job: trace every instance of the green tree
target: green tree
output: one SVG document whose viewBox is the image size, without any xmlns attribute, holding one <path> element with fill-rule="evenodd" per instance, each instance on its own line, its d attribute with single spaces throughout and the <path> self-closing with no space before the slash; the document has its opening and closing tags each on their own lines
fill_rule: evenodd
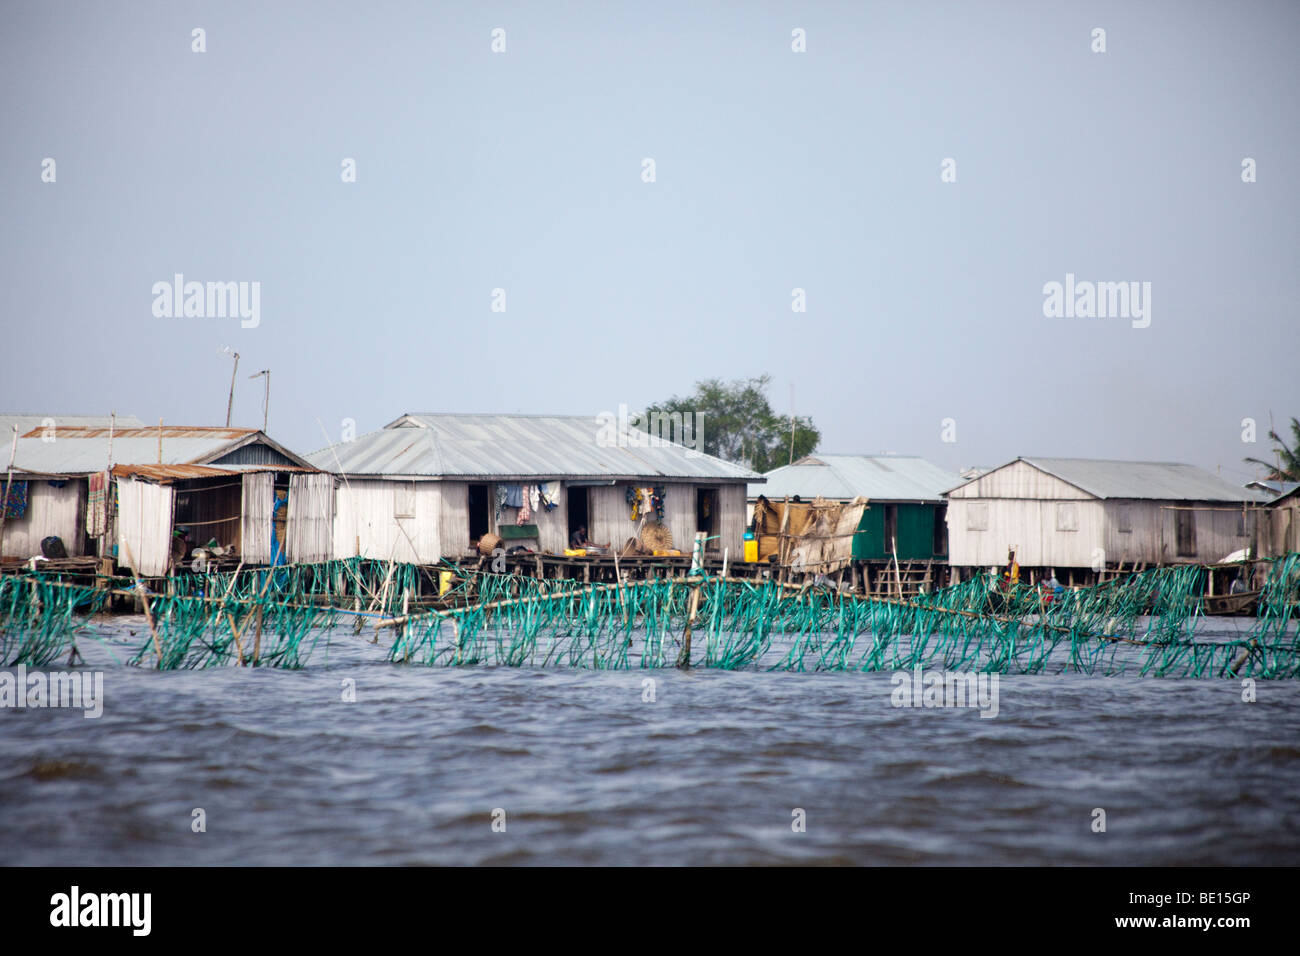
<svg viewBox="0 0 1300 956">
<path fill-rule="evenodd" d="M 791 461 L 791 416 L 780 416 L 771 408 L 766 392 L 771 380 L 769 374 L 756 377 L 725 382 L 717 378 L 697 382 L 693 393 L 686 396 L 676 396 L 647 408 L 640 426 L 649 431 L 654 416 L 682 415 L 685 421 L 699 421 L 703 435 L 702 451 L 728 461 L 745 465 L 761 474 Z M 796 416 L 793 425 L 793 461 L 815 451 L 821 437 L 811 418 Z"/>
<path fill-rule="evenodd" d="M 1274 453 L 1277 457 L 1273 462 L 1248 457 L 1243 460 L 1247 463 L 1259 465 L 1269 469 L 1273 480 L 1300 481 L 1300 421 L 1293 417 L 1291 421 L 1292 441 L 1289 446 L 1272 428 L 1267 435 L 1274 443 Z"/>
</svg>

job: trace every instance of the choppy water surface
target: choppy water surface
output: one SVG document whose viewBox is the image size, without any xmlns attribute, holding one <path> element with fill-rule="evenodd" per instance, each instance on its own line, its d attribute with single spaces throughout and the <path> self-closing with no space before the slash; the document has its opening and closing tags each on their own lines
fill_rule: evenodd
<svg viewBox="0 0 1300 956">
<path fill-rule="evenodd" d="M 1000 677 L 998 717 L 984 720 L 975 709 L 895 708 L 891 674 L 417 668 L 385 664 L 381 648 L 335 631 L 328 655 L 301 672 L 235 669 L 164 673 L 106 666 L 104 715 L 90 720 L 71 710 L 0 710 L 0 864 L 768 864 L 1298 864 L 1300 857 L 1300 682 L 1258 682 L 1256 703 L 1243 703 L 1240 682 L 1061 676 Z M 103 633 L 120 658 L 138 644 L 142 620 L 119 619 Z M 1093 809 L 1106 810 L 1106 833 L 1092 833 Z M 194 808 L 206 811 L 207 832 L 191 832 Z M 806 833 L 792 832 L 793 809 L 806 813 Z M 506 832 L 491 829 L 495 808 L 505 810 Z M 355 682 L 356 703 L 342 701 L 347 680 Z M 646 701 L 645 679 L 654 678 L 654 701 Z"/>
</svg>

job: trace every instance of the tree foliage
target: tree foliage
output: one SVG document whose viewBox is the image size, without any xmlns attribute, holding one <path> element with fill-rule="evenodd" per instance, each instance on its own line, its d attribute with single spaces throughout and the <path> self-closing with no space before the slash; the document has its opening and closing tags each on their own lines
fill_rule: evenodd
<svg viewBox="0 0 1300 956">
<path fill-rule="evenodd" d="M 1248 457 L 1243 460 L 1251 464 L 1261 465 L 1270 471 L 1272 480 L 1300 481 L 1300 421 L 1293 417 L 1290 422 L 1292 437 L 1290 446 L 1281 438 L 1275 430 L 1270 429 L 1268 436 L 1274 443 L 1275 461 L 1268 461 Z"/>
<path fill-rule="evenodd" d="M 675 397 L 648 407 L 642 418 L 642 427 L 648 429 L 652 415 L 691 414 L 689 421 L 698 421 L 703 433 L 702 451 L 722 459 L 747 466 L 761 474 L 791 461 L 791 418 L 777 414 L 770 406 L 766 393 L 771 380 L 769 375 L 725 382 L 717 378 L 697 382 L 693 394 Z M 794 420 L 793 461 L 815 451 L 821 437 L 811 418 L 796 416 Z"/>
</svg>

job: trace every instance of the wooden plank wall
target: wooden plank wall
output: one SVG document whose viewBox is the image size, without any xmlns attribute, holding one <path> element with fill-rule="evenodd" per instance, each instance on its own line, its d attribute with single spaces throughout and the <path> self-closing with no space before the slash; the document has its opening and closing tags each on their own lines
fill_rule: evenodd
<svg viewBox="0 0 1300 956">
<path fill-rule="evenodd" d="M 1101 501 L 1074 500 L 1067 503 L 1075 509 L 1077 531 L 1057 531 L 1057 501 L 1020 500 L 1007 498 L 976 501 L 963 498 L 951 498 L 948 509 L 949 564 L 960 567 L 979 567 L 1002 566 L 1006 563 L 1008 547 L 1016 547 L 1018 563 L 1028 567 L 1091 567 L 1095 550 L 1105 546 L 1105 513 Z M 987 531 L 968 529 L 968 517 L 982 505 L 988 509 Z"/>
<path fill-rule="evenodd" d="M 288 526 L 286 553 L 289 561 L 296 563 L 312 563 L 327 560 L 332 556 L 334 495 L 334 478 L 328 474 L 293 474 L 290 478 L 290 489 L 288 505 Z"/>
<path fill-rule="evenodd" d="M 84 555 L 84 529 L 87 480 L 83 478 L 68 479 L 62 488 L 51 487 L 46 479 L 28 479 L 28 505 L 24 515 L 21 519 L 10 518 L 5 521 L 3 545 L 4 554 L 10 556 L 31 557 L 41 554 L 41 539 L 54 534 L 61 538 L 69 556 Z M 4 479 L 0 475 L 0 489 Z"/>
<path fill-rule="evenodd" d="M 336 494 L 336 512 L 334 524 L 334 551 L 337 558 L 357 556 L 385 560 L 420 563 L 437 563 L 442 555 L 439 531 L 442 503 L 441 483 L 434 481 L 363 480 L 351 479 L 345 484 L 341 484 Z M 399 496 L 405 500 L 408 494 L 415 514 L 399 518 L 394 512 Z"/>
<path fill-rule="evenodd" d="M 743 536 L 749 520 L 748 515 L 749 510 L 746 499 L 747 489 L 743 484 L 720 485 L 718 495 L 720 514 L 719 532 L 722 546 L 728 550 L 730 561 L 743 561 Z"/>
<path fill-rule="evenodd" d="M 468 482 L 443 481 L 438 483 L 441 496 L 439 530 L 439 554 L 459 561 L 465 554 L 469 547 Z M 489 527 L 493 517 L 489 514 Z"/>
<path fill-rule="evenodd" d="M 252 564 L 269 564 L 271 557 L 271 526 L 274 476 L 273 472 L 253 472 L 242 475 L 243 488 L 241 510 L 241 556 L 245 562 Z"/>
<path fill-rule="evenodd" d="M 1300 499 L 1292 498 L 1280 504 L 1263 510 L 1259 513 L 1260 531 L 1259 550 L 1262 557 L 1279 557 L 1300 550 Z"/>
<path fill-rule="evenodd" d="M 1248 510 L 1243 523 L 1240 510 L 1227 503 L 1128 501 L 1113 499 L 1104 503 L 1107 516 L 1106 545 L 1108 562 L 1116 563 L 1123 559 L 1130 566 L 1133 562 L 1162 563 L 1215 563 L 1233 552 L 1250 546 L 1253 536 L 1254 514 Z M 1177 509 L 1190 508 L 1204 509 L 1189 512 L 1195 522 L 1195 555 L 1179 555 L 1177 547 Z M 1129 511 L 1131 532 L 1119 532 L 1119 512 L 1126 507 Z"/>
</svg>

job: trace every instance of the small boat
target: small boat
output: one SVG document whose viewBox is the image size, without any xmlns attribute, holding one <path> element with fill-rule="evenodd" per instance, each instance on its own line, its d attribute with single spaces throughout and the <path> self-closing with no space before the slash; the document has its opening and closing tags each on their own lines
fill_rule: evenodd
<svg viewBox="0 0 1300 956">
<path fill-rule="evenodd" d="M 1254 616 L 1261 592 L 1256 590 L 1225 594 L 1207 595 L 1203 596 L 1205 614 L 1213 616 Z"/>
</svg>

